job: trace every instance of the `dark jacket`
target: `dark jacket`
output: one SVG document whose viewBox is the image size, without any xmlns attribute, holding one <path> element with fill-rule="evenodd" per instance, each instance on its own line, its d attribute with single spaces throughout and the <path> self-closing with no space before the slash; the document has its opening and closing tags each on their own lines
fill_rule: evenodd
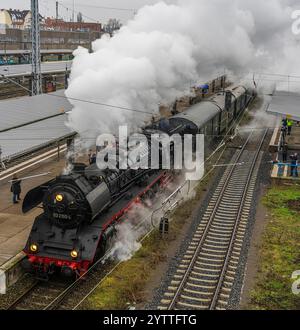
<svg viewBox="0 0 300 330">
<path fill-rule="evenodd" d="M 287 119 L 283 119 L 282 121 L 282 125 L 285 127 L 286 127 L 288 123 Z"/>
<path fill-rule="evenodd" d="M 297 155 L 291 155 L 290 157 L 291 161 L 291 165 L 294 166 L 296 166 L 297 165 L 298 157 Z"/>
<path fill-rule="evenodd" d="M 14 180 L 11 185 L 11 192 L 14 194 L 20 194 L 21 192 L 21 180 Z"/>
<path fill-rule="evenodd" d="M 287 144 L 284 144 L 282 148 L 282 152 L 286 154 L 287 154 L 289 149 Z"/>
</svg>

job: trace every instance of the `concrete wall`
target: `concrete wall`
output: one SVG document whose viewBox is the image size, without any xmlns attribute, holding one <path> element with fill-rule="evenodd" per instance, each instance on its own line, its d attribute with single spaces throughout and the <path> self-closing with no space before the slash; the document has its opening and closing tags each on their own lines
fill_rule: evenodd
<svg viewBox="0 0 300 330">
<path fill-rule="evenodd" d="M 25 254 L 21 251 L 20 253 L 11 259 L 5 264 L 0 267 L 0 294 L 5 294 L 8 288 L 14 284 L 21 278 L 24 273 L 24 271 L 22 267 L 21 266 L 21 261 L 25 258 Z"/>
</svg>

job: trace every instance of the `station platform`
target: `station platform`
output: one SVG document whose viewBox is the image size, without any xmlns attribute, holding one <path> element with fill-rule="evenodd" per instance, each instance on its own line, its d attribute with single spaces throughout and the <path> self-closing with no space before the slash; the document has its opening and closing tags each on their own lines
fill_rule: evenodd
<svg viewBox="0 0 300 330">
<path fill-rule="evenodd" d="M 299 177 L 291 176 L 290 175 L 290 170 L 291 172 L 290 166 L 289 164 L 285 164 L 279 163 L 281 164 L 274 164 L 272 168 L 271 177 L 273 181 L 278 181 L 278 180 L 282 181 L 283 180 L 292 182 L 295 181 L 299 181 L 300 179 Z M 300 169 L 298 166 L 298 173 Z"/>
<path fill-rule="evenodd" d="M 300 164 L 300 127 L 294 126 L 292 129 L 291 135 L 287 135 L 284 140 L 282 135 L 279 125 L 274 131 L 269 147 L 269 151 L 271 152 L 273 161 L 274 163 L 271 170 L 271 178 L 274 183 L 278 184 L 288 182 L 292 183 L 295 182 L 300 181 L 300 177 L 291 176 L 290 155 L 297 153 L 299 158 L 298 162 Z M 288 148 L 287 162 L 285 163 L 282 162 L 282 153 L 281 146 L 283 143 L 283 141 L 287 142 Z M 300 176 L 300 167 L 298 163 L 298 170 Z"/>
<path fill-rule="evenodd" d="M 286 136 L 286 142 L 288 145 L 290 150 L 299 151 L 300 151 L 300 127 L 294 126 L 292 129 L 292 133 L 290 136 Z"/>
<path fill-rule="evenodd" d="M 0 174 L 0 294 L 4 294 L 7 288 L 16 282 L 23 274 L 20 263 L 24 257 L 22 250 L 25 245 L 34 220 L 43 210 L 37 208 L 24 215 L 22 212 L 22 200 L 17 204 L 13 204 L 10 189 L 11 184 L 8 182 L 12 177 L 7 175 L 2 171 Z M 46 182 L 60 174 L 65 167 L 66 163 L 63 156 L 58 159 L 54 156 L 31 167 L 24 166 L 24 171 L 20 170 L 16 173 L 20 179 L 24 177 L 37 175 L 46 173 L 46 175 L 40 176 L 22 181 L 21 186 L 22 190 L 21 195 L 23 199 L 28 191 L 37 186 Z"/>
<path fill-rule="evenodd" d="M 20 252 L 24 246 L 24 242 L 25 242 L 32 225 L 32 221 L 33 217 L 30 215 L 26 216 L 18 215 L 14 215 L 7 213 L 0 213 L 0 265 L 2 265 L 12 258 Z"/>
</svg>

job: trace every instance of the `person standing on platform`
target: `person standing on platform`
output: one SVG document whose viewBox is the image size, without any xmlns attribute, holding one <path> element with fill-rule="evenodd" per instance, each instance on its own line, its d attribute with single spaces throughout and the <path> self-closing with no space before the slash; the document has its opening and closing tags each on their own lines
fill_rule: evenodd
<svg viewBox="0 0 300 330">
<path fill-rule="evenodd" d="M 283 163 L 286 163 L 287 162 L 288 152 L 288 144 L 286 143 L 285 142 L 282 148 L 282 159 Z"/>
<path fill-rule="evenodd" d="M 19 180 L 16 174 L 14 174 L 12 179 L 11 190 L 11 191 L 13 195 L 13 202 L 14 204 L 18 203 L 18 202 L 21 198 L 20 199 L 21 189 L 21 180 Z"/>
<path fill-rule="evenodd" d="M 285 126 L 283 125 L 281 129 L 283 142 L 285 142 L 285 140 L 287 133 L 287 126 Z"/>
<path fill-rule="evenodd" d="M 293 123 L 293 121 L 291 120 L 287 120 L 287 125 L 288 133 L 289 137 L 291 134 Z"/>
<path fill-rule="evenodd" d="M 287 118 L 284 118 L 282 121 L 282 125 L 285 126 L 287 126 Z"/>
<path fill-rule="evenodd" d="M 298 177 L 298 155 L 296 152 L 294 155 L 295 162 L 295 166 L 294 173 L 295 171 L 295 176 Z"/>
<path fill-rule="evenodd" d="M 298 177 L 298 172 L 297 168 L 298 162 L 298 154 L 294 153 L 296 154 L 294 154 L 290 156 L 291 162 L 291 171 L 290 175 L 291 177 L 295 176 Z"/>
</svg>

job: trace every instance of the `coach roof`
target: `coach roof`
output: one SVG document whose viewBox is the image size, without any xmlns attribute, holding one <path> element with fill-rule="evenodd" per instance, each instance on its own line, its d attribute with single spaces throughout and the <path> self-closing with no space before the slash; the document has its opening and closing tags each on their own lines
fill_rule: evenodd
<svg viewBox="0 0 300 330">
<path fill-rule="evenodd" d="M 187 120 L 193 123 L 199 128 L 203 126 L 212 119 L 219 113 L 223 110 L 214 102 L 208 101 L 203 101 L 191 107 L 184 112 L 176 115 L 170 118 L 170 122 L 174 119 L 180 119 Z"/>
</svg>

